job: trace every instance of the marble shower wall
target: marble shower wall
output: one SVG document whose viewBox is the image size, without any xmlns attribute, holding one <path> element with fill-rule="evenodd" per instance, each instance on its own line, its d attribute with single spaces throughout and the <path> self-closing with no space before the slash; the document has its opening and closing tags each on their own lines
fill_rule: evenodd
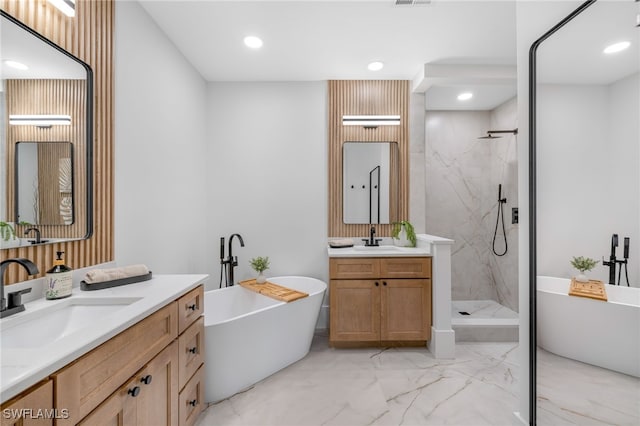
<svg viewBox="0 0 640 426">
<path fill-rule="evenodd" d="M 425 154 L 426 232 L 453 238 L 455 242 L 452 252 L 452 300 L 473 300 L 492 299 L 517 312 L 518 307 L 517 254 L 517 225 L 511 225 L 511 208 L 517 206 L 517 157 L 516 136 L 506 135 L 499 139 L 477 139 L 491 129 L 509 130 L 516 127 L 516 102 L 514 98 L 492 111 L 426 111 Z M 503 206 L 508 248 L 507 255 L 499 257 L 492 253 L 492 242 L 498 210 L 498 184 L 502 184 L 502 196 L 507 198 L 507 203 Z M 501 254 L 504 250 L 504 241 L 500 223 L 496 240 L 496 251 Z"/>
</svg>

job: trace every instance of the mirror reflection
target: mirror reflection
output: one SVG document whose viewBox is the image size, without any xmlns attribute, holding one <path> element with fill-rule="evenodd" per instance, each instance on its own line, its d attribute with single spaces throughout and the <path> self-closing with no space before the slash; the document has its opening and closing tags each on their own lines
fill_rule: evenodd
<svg viewBox="0 0 640 426">
<path fill-rule="evenodd" d="M 0 113 L 2 117 L 0 161 L 2 171 L 0 177 L 0 221 L 15 227 L 16 234 L 22 237 L 27 227 L 18 224 L 24 222 L 37 227 L 46 241 L 55 242 L 87 238 L 91 233 L 92 118 L 92 83 L 91 70 L 87 65 L 3 12 L 0 21 L 0 56 L 1 70 Z M 63 120 L 49 122 L 54 116 Z"/>
<path fill-rule="evenodd" d="M 68 142 L 19 142 L 16 146 L 15 156 L 16 172 L 16 187 L 15 194 L 16 216 L 17 222 L 25 222 L 42 225 L 71 225 L 73 221 L 73 159 L 72 144 Z"/>
<path fill-rule="evenodd" d="M 595 423 L 602 424 L 638 424 L 640 400 L 640 305 L 640 194 L 639 190 L 640 130 L 638 123 L 640 112 L 640 30 L 637 26 L 638 3 L 598 1 L 578 15 L 541 44 L 537 54 L 536 108 L 537 158 L 537 319 L 536 412 L 538 425 Z M 594 292 L 588 298 L 572 292 L 579 274 L 584 274 Z M 578 256 L 598 262 L 581 271 L 572 259 Z"/>
<path fill-rule="evenodd" d="M 347 224 L 388 224 L 396 220 L 398 205 L 398 144 L 394 142 L 344 142 L 343 147 L 343 221 Z"/>
</svg>

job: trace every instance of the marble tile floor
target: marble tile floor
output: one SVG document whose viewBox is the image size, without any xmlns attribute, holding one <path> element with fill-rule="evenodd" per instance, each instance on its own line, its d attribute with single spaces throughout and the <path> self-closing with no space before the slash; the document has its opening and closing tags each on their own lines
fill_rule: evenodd
<svg viewBox="0 0 640 426">
<path fill-rule="evenodd" d="M 627 375 L 558 356 L 538 348 L 537 355 L 537 424 L 541 426 L 554 425 L 640 425 L 640 378 Z"/>
<path fill-rule="evenodd" d="M 518 347 L 516 343 L 468 343 L 456 344 L 456 360 L 436 360 L 425 348 L 408 348 L 334 349 L 329 347 L 326 333 L 316 333 L 310 352 L 305 358 L 258 383 L 248 390 L 215 404 L 202 413 L 195 425 L 240 425 L 249 426 L 276 425 L 280 426 L 327 425 L 512 425 L 514 411 L 518 410 Z"/>
</svg>

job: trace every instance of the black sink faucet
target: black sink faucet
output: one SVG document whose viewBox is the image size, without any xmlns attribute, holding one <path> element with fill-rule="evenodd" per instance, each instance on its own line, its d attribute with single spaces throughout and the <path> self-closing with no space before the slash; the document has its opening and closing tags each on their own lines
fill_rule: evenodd
<svg viewBox="0 0 640 426">
<path fill-rule="evenodd" d="M 371 226 L 370 231 L 370 237 L 367 239 L 361 239 L 365 242 L 365 246 L 379 246 L 379 242 L 383 240 L 381 239 L 376 239 L 375 237 L 376 231 L 375 226 Z"/>
<path fill-rule="evenodd" d="M 39 273 L 37 266 L 29 260 L 24 258 L 11 258 L 0 262 L 0 296 L 1 302 L 0 319 L 25 310 L 21 300 L 22 294 L 29 293 L 32 288 L 27 288 L 19 291 L 8 293 L 8 300 L 5 299 L 4 294 L 4 277 L 5 269 L 12 263 L 16 263 L 24 267 L 27 271 L 29 275 L 35 275 Z"/>
<path fill-rule="evenodd" d="M 32 244 L 40 244 L 41 242 L 41 234 L 39 229 L 35 227 L 32 227 L 25 230 L 24 235 L 27 236 L 28 236 L 31 231 L 34 231 L 36 235 L 36 237 L 35 241 L 36 242 L 32 241 Z"/>
<path fill-rule="evenodd" d="M 236 233 L 230 236 L 228 244 L 228 256 L 222 262 L 223 265 L 228 265 L 227 274 L 226 284 L 230 286 L 234 286 L 234 269 L 238 264 L 238 260 L 237 256 L 234 257 L 232 253 L 232 244 L 234 237 L 237 237 L 240 243 L 241 247 L 244 247 L 244 242 L 242 236 Z"/>
</svg>

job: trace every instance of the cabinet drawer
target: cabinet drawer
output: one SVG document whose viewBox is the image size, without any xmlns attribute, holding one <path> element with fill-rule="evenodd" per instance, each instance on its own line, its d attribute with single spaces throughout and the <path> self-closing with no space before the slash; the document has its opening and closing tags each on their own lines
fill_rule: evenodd
<svg viewBox="0 0 640 426">
<path fill-rule="evenodd" d="M 57 424 L 75 424 L 96 407 L 177 337 L 177 303 L 172 303 L 127 329 L 80 358 L 76 361 L 53 375 L 57 409 L 69 409 L 69 419 L 58 419 Z"/>
<path fill-rule="evenodd" d="M 182 389 L 204 361 L 204 317 L 200 316 L 179 338 L 179 389 Z"/>
<path fill-rule="evenodd" d="M 37 414 L 39 410 L 48 410 L 45 412 L 51 412 L 53 405 L 53 385 L 51 379 L 45 382 L 34 386 L 27 391 L 8 401 L 2 404 L 1 409 L 2 409 L 1 426 L 17 425 L 24 426 L 49 425 L 53 425 L 53 419 L 46 416 L 38 417 Z M 66 412 L 62 411 L 55 413 L 60 416 L 64 416 Z"/>
<path fill-rule="evenodd" d="M 178 299 L 178 334 L 182 333 L 193 322 L 204 313 L 204 287 L 201 285 Z"/>
<path fill-rule="evenodd" d="M 357 279 L 380 278 L 380 261 L 376 258 L 330 258 L 330 279 Z"/>
<path fill-rule="evenodd" d="M 189 426 L 193 425 L 202 411 L 205 407 L 204 394 L 204 365 L 197 370 L 197 371 L 179 395 L 179 426 Z"/>
<path fill-rule="evenodd" d="M 431 257 L 415 257 L 411 258 L 407 257 L 397 257 L 395 258 L 384 258 L 380 259 L 380 273 L 382 278 L 431 278 Z"/>
</svg>

